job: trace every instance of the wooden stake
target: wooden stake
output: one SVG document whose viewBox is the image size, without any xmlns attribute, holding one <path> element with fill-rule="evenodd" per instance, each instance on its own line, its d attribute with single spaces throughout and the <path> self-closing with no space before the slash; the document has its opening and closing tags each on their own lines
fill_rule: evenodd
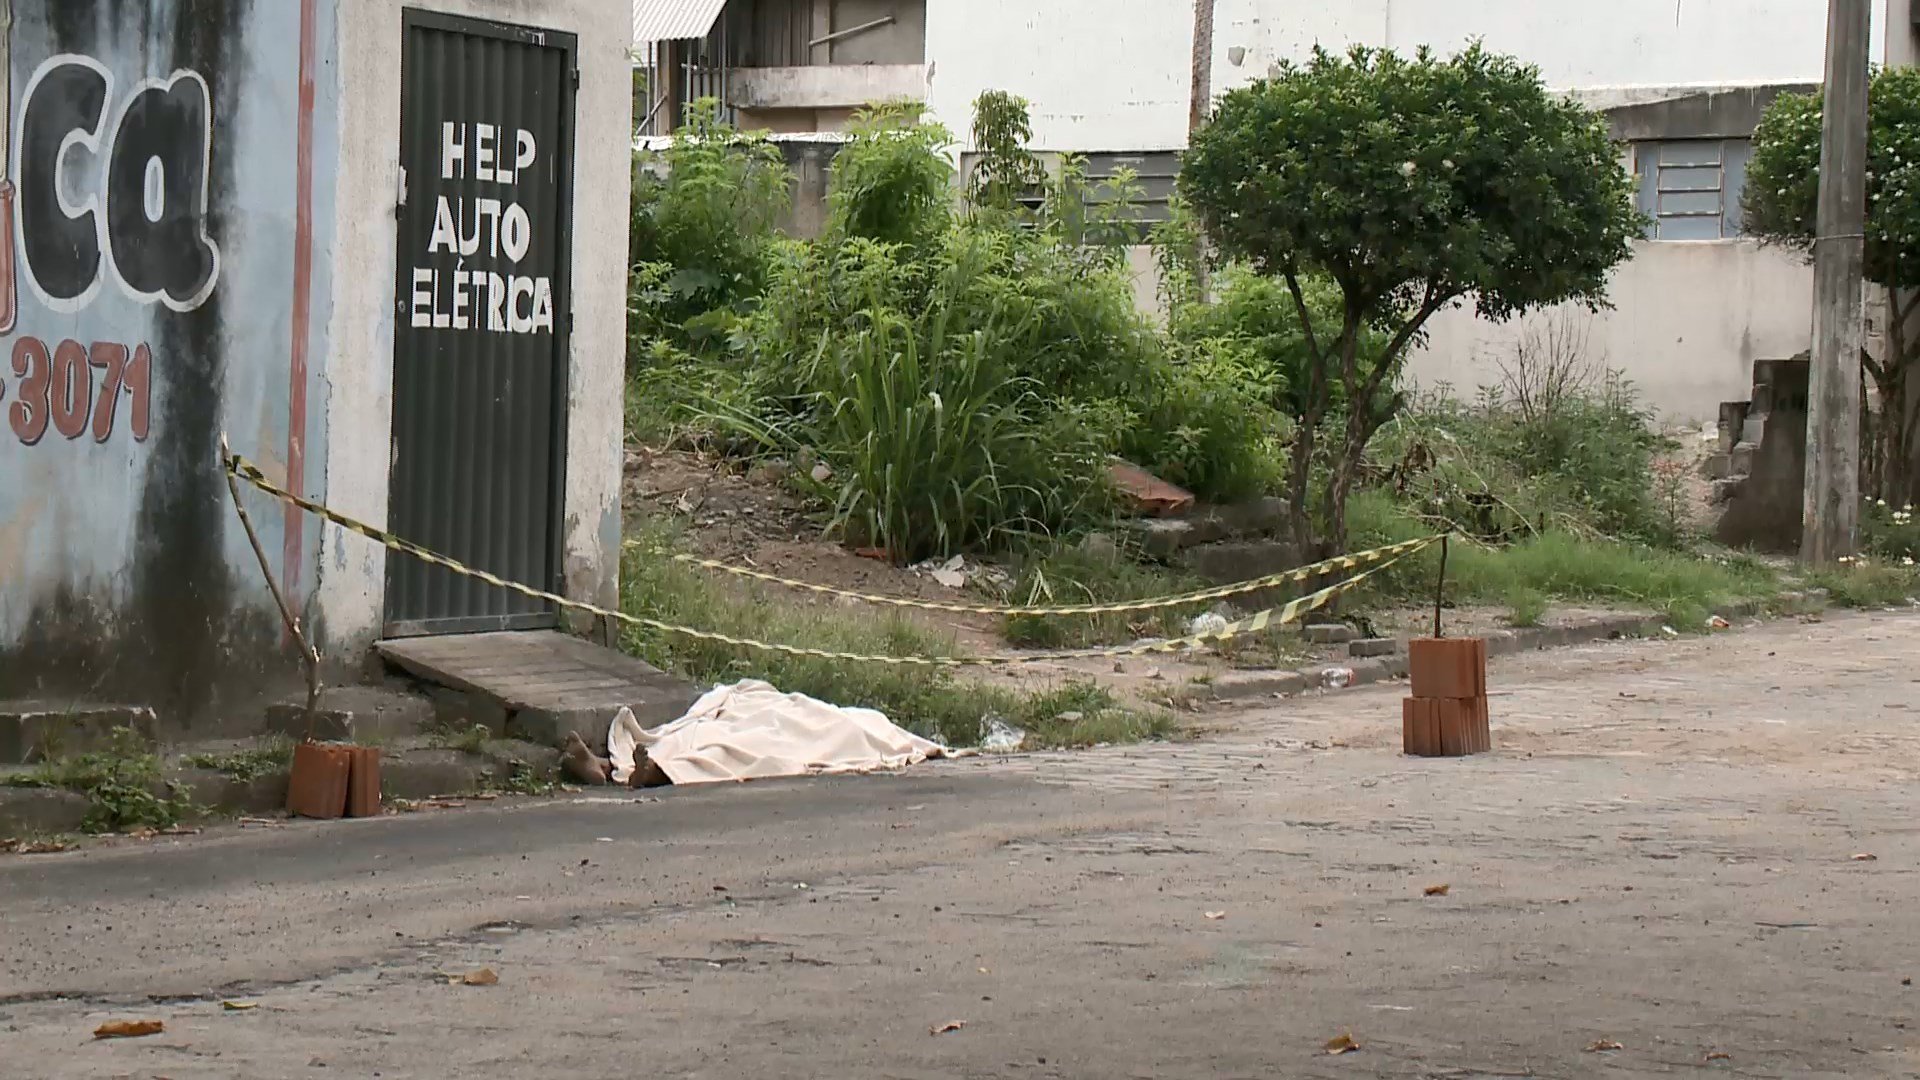
<svg viewBox="0 0 1920 1080">
<path fill-rule="evenodd" d="M 220 439 L 221 467 L 237 514 L 287 629 L 299 647 L 307 684 L 306 713 L 307 728 L 304 742 L 312 742 L 317 721 L 317 706 L 320 693 L 319 660 L 318 653 L 308 642 L 298 619 L 294 614 L 279 585 L 250 517 L 243 504 L 237 482 L 230 467 L 232 459 L 227 438 L 223 431 Z"/>
</svg>

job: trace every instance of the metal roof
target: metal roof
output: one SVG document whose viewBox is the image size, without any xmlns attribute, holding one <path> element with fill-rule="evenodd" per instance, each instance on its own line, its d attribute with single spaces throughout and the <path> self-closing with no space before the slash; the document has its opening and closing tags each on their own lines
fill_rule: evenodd
<svg viewBox="0 0 1920 1080">
<path fill-rule="evenodd" d="M 634 42 L 640 45 L 666 40 L 697 39 L 706 37 L 714 27 L 727 0 L 634 0 Z"/>
</svg>

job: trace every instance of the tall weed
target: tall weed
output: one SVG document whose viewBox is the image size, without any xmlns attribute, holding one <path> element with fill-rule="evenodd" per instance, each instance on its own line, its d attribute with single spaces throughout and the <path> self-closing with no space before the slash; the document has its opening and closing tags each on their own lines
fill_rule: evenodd
<svg viewBox="0 0 1920 1080">
<path fill-rule="evenodd" d="M 912 321 L 884 310 L 875 313 L 874 324 L 840 343 L 825 343 L 814 365 L 820 419 L 808 427 L 810 442 L 836 473 L 835 524 L 854 545 L 881 548 L 899 562 L 1004 542 L 1016 535 L 1049 533 L 1080 517 L 1097 499 L 1098 444 L 1072 428 L 1070 418 L 1045 418 L 1043 402 L 1024 380 L 1007 372 L 991 325 L 949 338 L 945 319 L 936 314 Z"/>
</svg>

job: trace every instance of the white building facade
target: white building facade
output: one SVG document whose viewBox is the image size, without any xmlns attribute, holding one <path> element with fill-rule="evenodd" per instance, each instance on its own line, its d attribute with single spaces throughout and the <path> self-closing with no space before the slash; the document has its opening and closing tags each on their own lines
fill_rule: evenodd
<svg viewBox="0 0 1920 1080">
<path fill-rule="evenodd" d="M 1624 373 L 1663 417 L 1678 422 L 1711 419 L 1721 401 L 1746 398 L 1754 360 L 1791 356 L 1809 347 L 1812 274 L 1799 257 L 1744 237 L 1739 207 L 1754 125 L 1776 95 L 1814 88 L 1823 77 L 1827 0 L 1341 0 L 1216 0 L 1209 80 L 1214 95 L 1251 82 L 1280 62 L 1358 44 L 1452 52 L 1475 40 L 1538 65 L 1546 82 L 1608 114 L 1653 225 L 1612 282 L 1613 310 L 1596 315 L 1551 312 L 1496 326 L 1460 309 L 1440 316 L 1410 370 L 1417 383 L 1470 389 L 1498 380 L 1502 364 L 1551 322 L 1556 336 L 1582 341 L 1590 359 Z M 737 65 L 722 94 L 744 123 L 786 131 L 831 131 L 879 86 L 890 96 L 919 96 L 964 141 L 973 99 L 985 89 L 1009 90 L 1031 101 L 1036 150 L 1087 155 L 1092 174 L 1125 164 L 1141 175 L 1152 203 L 1165 197 L 1187 138 L 1194 80 L 1195 15 L 1192 0 L 686 0 L 708 27 L 729 27 L 736 42 L 779 29 L 781 65 L 767 67 L 737 44 L 714 53 Z M 1913 52 L 1912 0 L 1875 0 L 1875 59 L 1909 63 Z M 636 0 L 654 9 L 677 0 Z"/>
</svg>

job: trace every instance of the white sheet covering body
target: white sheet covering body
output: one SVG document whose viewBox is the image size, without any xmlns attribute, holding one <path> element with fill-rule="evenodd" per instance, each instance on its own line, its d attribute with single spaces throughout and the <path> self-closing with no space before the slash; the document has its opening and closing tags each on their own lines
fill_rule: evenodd
<svg viewBox="0 0 1920 1080">
<path fill-rule="evenodd" d="M 783 693 L 766 682 L 749 680 L 717 687 L 703 696 L 680 718 L 651 731 L 644 730 L 629 709 L 620 710 L 608 735 L 615 782 L 626 783 L 635 769 L 636 749 L 643 749 L 676 785 L 897 769 L 949 754 L 945 748 L 899 727 L 877 710 L 834 706 L 800 694 Z"/>
</svg>

